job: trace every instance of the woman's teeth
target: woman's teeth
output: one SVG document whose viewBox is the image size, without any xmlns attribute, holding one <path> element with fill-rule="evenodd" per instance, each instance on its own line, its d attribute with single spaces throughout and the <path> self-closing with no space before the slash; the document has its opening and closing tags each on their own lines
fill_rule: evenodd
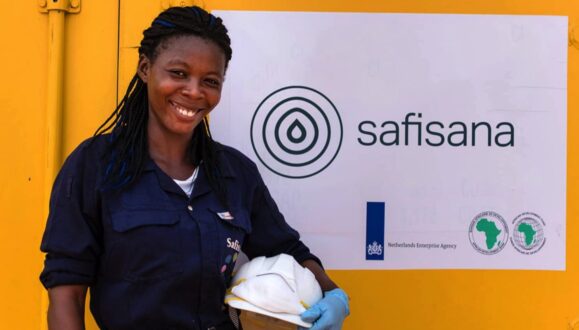
<svg viewBox="0 0 579 330">
<path fill-rule="evenodd" d="M 189 117 L 193 117 L 194 114 L 193 111 L 189 110 L 190 111 L 186 111 L 182 109 L 180 109 L 179 112 L 183 115 L 185 115 Z"/>
<path fill-rule="evenodd" d="M 193 110 L 189 110 L 184 108 L 177 105 L 175 105 L 175 107 L 178 111 L 181 114 L 188 117 L 193 117 L 195 113 Z"/>
</svg>

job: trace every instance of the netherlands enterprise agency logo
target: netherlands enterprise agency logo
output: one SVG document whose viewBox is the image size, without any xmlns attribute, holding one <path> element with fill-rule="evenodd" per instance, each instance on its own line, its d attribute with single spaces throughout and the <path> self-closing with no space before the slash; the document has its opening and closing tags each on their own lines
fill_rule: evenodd
<svg viewBox="0 0 579 330">
<path fill-rule="evenodd" d="M 303 86 L 288 86 L 279 89 L 268 95 L 258 106 L 251 121 L 251 138 L 252 146 L 258 158 L 269 170 L 283 177 L 299 179 L 313 176 L 321 172 L 329 166 L 336 157 L 340 149 L 343 137 L 343 125 L 339 114 L 333 103 L 322 93 L 312 88 Z"/>
</svg>

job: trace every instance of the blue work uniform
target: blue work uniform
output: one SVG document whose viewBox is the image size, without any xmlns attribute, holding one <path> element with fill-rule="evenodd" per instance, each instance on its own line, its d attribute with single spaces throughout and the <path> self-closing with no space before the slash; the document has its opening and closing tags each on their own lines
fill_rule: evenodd
<svg viewBox="0 0 579 330">
<path fill-rule="evenodd" d="M 70 284 L 89 285 L 91 294 L 90 309 L 97 323 L 102 329 L 234 329 L 223 301 L 240 248 L 251 258 L 262 255 L 271 256 L 283 253 L 290 254 L 299 262 L 309 259 L 319 261 L 301 241 L 298 233 L 287 224 L 268 191 L 254 163 L 238 151 L 219 144 L 217 154 L 225 181 L 230 209 L 224 209 L 213 192 L 201 167 L 190 199 L 182 189 L 148 157 L 142 174 L 132 185 L 120 190 L 103 189 L 103 156 L 109 140 L 107 135 L 92 138 L 84 142 L 68 157 L 55 181 L 50 202 L 50 211 L 41 247 L 46 254 L 45 266 L 40 278 L 46 288 Z"/>
</svg>

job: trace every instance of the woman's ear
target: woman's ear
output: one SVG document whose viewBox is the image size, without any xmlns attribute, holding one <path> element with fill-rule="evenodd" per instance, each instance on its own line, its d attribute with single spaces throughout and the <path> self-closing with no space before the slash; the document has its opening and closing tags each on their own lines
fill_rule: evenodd
<svg viewBox="0 0 579 330">
<path fill-rule="evenodd" d="M 142 81 L 145 83 L 147 83 L 150 70 L 150 61 L 145 55 L 141 55 L 139 59 L 139 61 L 137 69 L 137 73 Z"/>
</svg>

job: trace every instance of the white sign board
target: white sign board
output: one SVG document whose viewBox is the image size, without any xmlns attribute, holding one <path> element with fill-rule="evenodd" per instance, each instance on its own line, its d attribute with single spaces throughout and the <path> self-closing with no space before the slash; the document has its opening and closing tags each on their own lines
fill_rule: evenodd
<svg viewBox="0 0 579 330">
<path fill-rule="evenodd" d="M 329 269 L 565 269 L 566 201 L 567 17 L 545 16 L 382 14 L 218 11 L 229 29 L 234 51 L 219 108 L 212 113 L 212 128 L 215 139 L 242 151 L 255 161 L 287 221 L 301 233 L 304 241 Z"/>
</svg>

